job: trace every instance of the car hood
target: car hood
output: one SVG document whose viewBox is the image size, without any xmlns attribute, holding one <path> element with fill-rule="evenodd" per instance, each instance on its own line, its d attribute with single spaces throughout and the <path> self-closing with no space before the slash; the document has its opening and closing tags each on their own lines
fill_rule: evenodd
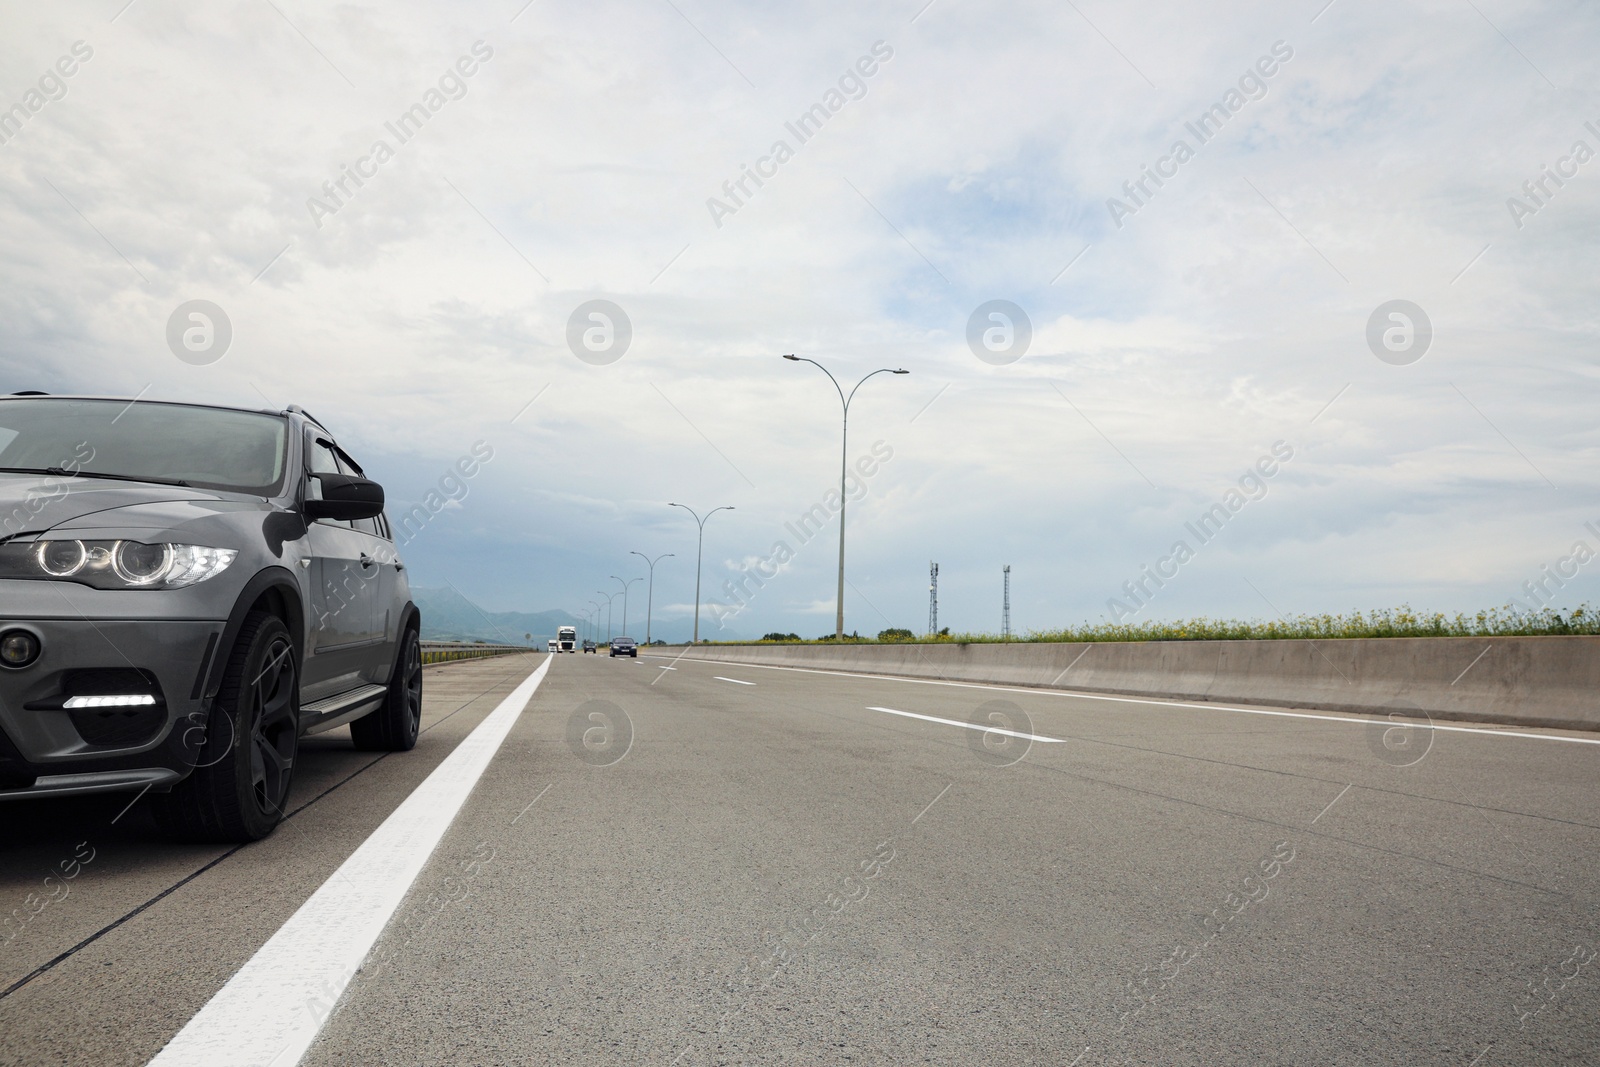
<svg viewBox="0 0 1600 1067">
<path fill-rule="evenodd" d="M 209 491 L 146 483 L 0 473 L 0 539 L 20 534 L 42 532 L 69 522 L 76 526 L 99 525 L 101 518 L 124 525 L 156 525 L 176 518 L 175 512 L 193 512 L 194 505 L 235 507 L 239 505 Z M 103 513 L 127 509 L 113 518 Z"/>
</svg>

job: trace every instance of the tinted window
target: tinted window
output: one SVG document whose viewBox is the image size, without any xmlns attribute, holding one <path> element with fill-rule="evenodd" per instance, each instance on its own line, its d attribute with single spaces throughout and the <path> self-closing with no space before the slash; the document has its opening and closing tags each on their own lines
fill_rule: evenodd
<svg viewBox="0 0 1600 1067">
<path fill-rule="evenodd" d="M 308 470 L 313 473 L 343 473 L 340 468 L 337 457 L 330 444 L 320 439 L 313 439 L 308 452 Z"/>
<path fill-rule="evenodd" d="M 238 491 L 265 496 L 276 495 L 282 484 L 286 460 L 287 424 L 282 417 L 269 414 L 163 403 L 49 398 L 0 398 L 0 468 L 40 469 L 59 468 L 69 473 L 102 474 L 162 481 L 180 481 L 196 487 Z"/>
</svg>

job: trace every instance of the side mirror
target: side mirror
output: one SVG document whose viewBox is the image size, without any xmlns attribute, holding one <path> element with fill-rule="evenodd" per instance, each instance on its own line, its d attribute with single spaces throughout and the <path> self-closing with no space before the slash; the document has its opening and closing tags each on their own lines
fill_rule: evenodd
<svg viewBox="0 0 1600 1067">
<path fill-rule="evenodd" d="M 319 480 L 322 499 L 307 499 L 304 503 L 304 511 L 308 520 L 329 519 L 345 521 L 373 518 L 382 512 L 385 500 L 383 488 L 377 483 L 361 477 L 330 473 L 309 475 Z"/>
</svg>

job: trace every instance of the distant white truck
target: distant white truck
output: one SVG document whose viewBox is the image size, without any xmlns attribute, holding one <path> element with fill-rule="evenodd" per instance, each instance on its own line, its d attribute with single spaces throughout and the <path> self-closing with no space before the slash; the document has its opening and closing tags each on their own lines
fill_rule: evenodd
<svg viewBox="0 0 1600 1067">
<path fill-rule="evenodd" d="M 550 639 L 548 642 L 548 653 L 559 653 L 559 645 L 557 639 Z"/>
<path fill-rule="evenodd" d="M 558 647 L 560 652 L 572 653 L 576 651 L 577 632 L 575 627 L 566 626 L 558 628 Z"/>
</svg>

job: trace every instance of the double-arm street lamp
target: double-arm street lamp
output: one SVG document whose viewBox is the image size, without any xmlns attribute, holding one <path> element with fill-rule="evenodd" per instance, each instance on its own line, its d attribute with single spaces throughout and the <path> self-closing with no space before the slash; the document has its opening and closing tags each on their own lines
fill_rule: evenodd
<svg viewBox="0 0 1600 1067">
<path fill-rule="evenodd" d="M 696 519 L 699 529 L 699 534 L 697 544 L 697 558 L 695 612 L 692 644 L 698 644 L 698 630 L 701 575 L 701 564 L 703 556 L 703 532 L 705 523 L 712 515 L 721 510 L 734 510 L 734 506 L 723 506 L 710 510 L 703 519 L 694 510 L 686 505 L 669 502 L 669 506 L 679 507 L 689 512 Z"/>
<path fill-rule="evenodd" d="M 624 598 L 624 614 L 623 625 L 624 637 L 627 633 L 627 618 L 628 588 L 634 581 L 645 580 L 642 578 L 636 578 L 625 581 L 619 577 L 612 575 L 611 578 L 618 581 L 622 584 L 621 594 Z"/>
<path fill-rule="evenodd" d="M 848 413 L 850 404 L 857 390 L 869 379 L 877 374 L 886 373 L 905 375 L 911 373 L 904 369 L 881 368 L 868 374 L 860 380 L 847 396 L 837 380 L 822 364 L 810 359 L 791 354 L 786 354 L 781 357 L 791 361 L 810 363 L 824 372 L 834 384 L 839 394 L 843 411 L 843 424 L 841 460 L 839 565 L 838 573 L 836 624 L 836 639 L 842 640 L 844 627 L 844 601 L 845 517 L 846 487 L 848 460 Z"/>
<path fill-rule="evenodd" d="M 653 560 L 638 551 L 633 551 L 629 554 L 639 555 L 649 564 L 649 582 L 647 586 L 647 624 L 646 647 L 651 645 L 651 617 L 653 609 L 653 567 L 660 559 L 674 556 L 674 553 L 665 553 Z"/>
</svg>

